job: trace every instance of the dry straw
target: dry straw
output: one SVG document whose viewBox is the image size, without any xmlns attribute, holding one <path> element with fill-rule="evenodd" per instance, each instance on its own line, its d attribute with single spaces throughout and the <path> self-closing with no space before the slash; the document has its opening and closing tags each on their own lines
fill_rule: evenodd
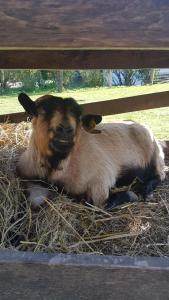
<svg viewBox="0 0 169 300">
<path fill-rule="evenodd" d="M 19 155 L 26 145 L 30 132 L 30 124 L 24 122 L 17 125 L 3 124 L 0 125 L 0 249 L 4 248 L 27 251 L 39 251 L 52 252 L 102 254 L 124 255 L 169 256 L 169 180 L 166 180 L 164 184 L 154 193 L 154 197 L 151 201 L 128 204 L 117 208 L 110 212 L 105 211 L 88 204 L 86 206 L 81 203 L 74 202 L 65 195 L 58 195 L 56 187 L 51 187 L 53 197 L 52 201 L 47 199 L 45 205 L 36 210 L 32 209 L 24 194 L 22 181 L 16 176 L 15 171 L 16 162 Z"/>
</svg>

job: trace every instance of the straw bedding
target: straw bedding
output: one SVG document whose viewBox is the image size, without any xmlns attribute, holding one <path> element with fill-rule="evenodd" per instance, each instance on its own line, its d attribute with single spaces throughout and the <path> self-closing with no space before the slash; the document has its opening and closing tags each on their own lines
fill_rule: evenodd
<svg viewBox="0 0 169 300">
<path fill-rule="evenodd" d="M 169 178 L 160 186 L 154 194 L 154 198 L 146 202 L 141 201 L 119 207 L 110 212 L 103 211 L 93 206 L 74 202 L 65 195 L 57 193 L 57 188 L 51 186 L 52 197 L 52 201 L 47 199 L 45 205 L 35 210 L 31 206 L 27 200 L 23 190 L 23 182 L 16 176 L 15 172 L 16 162 L 20 153 L 26 147 L 30 131 L 30 124 L 23 122 L 19 124 L 1 124 L 0 127 L 0 249 L 8 249 L 28 251 L 62 252 L 65 253 L 85 253 L 96 254 L 125 255 L 164 256 L 169 256 Z"/>
</svg>

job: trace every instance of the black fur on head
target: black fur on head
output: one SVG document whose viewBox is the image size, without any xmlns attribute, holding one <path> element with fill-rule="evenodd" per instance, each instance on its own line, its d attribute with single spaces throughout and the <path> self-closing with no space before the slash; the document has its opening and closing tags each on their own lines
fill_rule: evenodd
<svg viewBox="0 0 169 300">
<path fill-rule="evenodd" d="M 28 114 L 33 116 L 36 115 L 37 115 L 36 105 L 34 101 L 32 101 L 28 95 L 24 93 L 20 93 L 18 96 L 18 99 L 20 103 Z"/>
<path fill-rule="evenodd" d="M 85 130 L 90 132 L 94 127 L 102 121 L 102 117 L 101 115 L 93 114 L 82 115 L 82 107 L 72 98 L 67 98 L 63 99 L 63 98 L 51 95 L 45 95 L 39 98 L 35 101 L 31 100 L 31 99 L 28 95 L 24 93 L 20 93 L 18 96 L 18 99 L 20 103 L 28 114 L 32 116 L 38 116 L 38 114 L 43 114 L 44 118 L 48 120 L 52 117 L 55 111 L 58 111 L 65 115 L 68 113 L 75 117 L 76 121 L 78 122 L 81 120 L 83 126 Z"/>
<path fill-rule="evenodd" d="M 56 110 L 57 110 L 64 114 L 69 113 L 76 117 L 77 120 L 80 120 L 80 115 L 81 117 L 82 111 L 81 106 L 72 98 L 66 98 L 64 99 L 60 97 L 50 95 L 46 95 L 39 98 L 35 101 L 31 100 L 31 99 L 28 95 L 24 93 L 20 93 L 18 96 L 18 99 L 20 103 L 28 114 L 36 116 L 37 116 L 39 112 L 40 114 L 42 113 L 49 119 Z"/>
</svg>

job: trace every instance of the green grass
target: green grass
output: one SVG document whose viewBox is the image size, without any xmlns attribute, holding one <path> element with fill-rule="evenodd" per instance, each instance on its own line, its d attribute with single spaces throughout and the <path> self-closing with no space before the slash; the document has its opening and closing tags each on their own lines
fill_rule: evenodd
<svg viewBox="0 0 169 300">
<path fill-rule="evenodd" d="M 134 86 L 130 87 L 94 88 L 87 88 L 74 90 L 70 90 L 66 91 L 61 94 L 51 92 L 47 90 L 45 93 L 56 95 L 63 97 L 72 97 L 79 101 L 80 103 L 101 101 L 104 100 L 120 98 L 149 93 L 152 93 L 169 90 L 169 83 L 165 84 L 158 84 L 151 86 L 142 86 L 136 87 Z M 123 114 L 104 117 L 103 121 L 110 122 L 114 120 L 133 120 L 149 125 L 152 129 L 155 134 L 158 138 L 167 139 L 169 138 L 169 107 L 163 108 Z M 0 114 L 3 114 L 16 112 L 23 111 L 17 99 L 17 95 L 2 95 L 0 98 Z M 39 92 L 39 95 L 37 92 L 29 95 L 34 99 L 35 99 L 44 94 Z"/>
</svg>

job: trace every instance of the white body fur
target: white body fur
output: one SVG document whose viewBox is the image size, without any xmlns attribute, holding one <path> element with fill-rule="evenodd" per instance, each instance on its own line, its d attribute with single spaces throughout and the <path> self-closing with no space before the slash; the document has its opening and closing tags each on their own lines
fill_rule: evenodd
<svg viewBox="0 0 169 300">
<path fill-rule="evenodd" d="M 101 207 L 104 206 L 105 202 L 109 195 L 109 190 L 116 185 L 116 181 L 123 167 L 139 167 L 144 168 L 151 160 L 155 156 L 156 172 L 162 181 L 165 177 L 164 166 L 164 155 L 161 147 L 147 128 L 137 123 L 129 122 L 120 122 L 122 123 L 103 124 L 97 125 L 96 128 L 102 131 L 100 134 L 91 134 L 87 132 L 82 128 L 79 142 L 66 159 L 61 162 L 58 170 L 52 171 L 48 178 L 50 182 L 55 183 L 60 182 L 64 187 L 67 192 L 76 195 L 86 193 L 88 198 L 93 200 L 94 205 Z M 33 133 L 32 135 L 28 149 L 24 152 L 20 158 L 18 165 L 21 173 L 25 176 L 29 178 L 36 176 L 42 177 L 46 176 L 46 169 L 41 166 L 42 159 L 37 152 L 35 147 Z M 46 197 L 46 191 L 40 188 L 39 192 L 41 196 L 42 201 L 38 199 L 37 203 L 35 198 L 30 195 L 31 201 L 35 204 L 42 203 L 44 198 Z M 36 194 L 38 187 L 37 185 Z"/>
</svg>

